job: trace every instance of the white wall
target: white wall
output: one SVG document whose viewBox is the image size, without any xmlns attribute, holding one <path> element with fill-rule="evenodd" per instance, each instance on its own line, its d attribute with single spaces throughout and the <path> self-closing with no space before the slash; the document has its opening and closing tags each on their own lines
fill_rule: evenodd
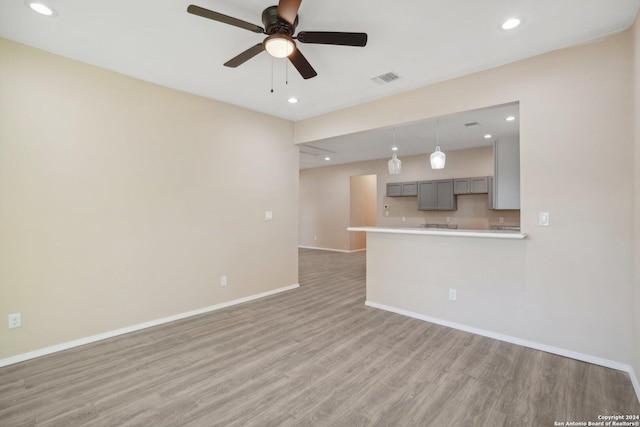
<svg viewBox="0 0 640 427">
<path fill-rule="evenodd" d="M 528 340 L 630 364 L 632 357 L 633 294 L 632 287 L 634 273 L 632 232 L 634 201 L 634 161 L 632 95 L 632 32 L 626 31 L 592 43 L 553 52 L 464 77 L 429 86 L 296 123 L 296 142 L 300 143 L 360 131 L 397 125 L 467 110 L 520 101 L 521 189 L 522 193 L 521 226 L 530 236 L 524 243 L 521 273 L 525 280 L 523 287 L 514 290 L 521 300 L 519 337 Z M 550 212 L 551 226 L 543 229 L 537 225 L 538 212 Z M 472 325 L 480 321 L 482 313 L 470 311 L 466 320 Z M 492 286 L 509 289 L 509 282 L 506 278 Z M 419 292 L 421 283 L 407 283 Z M 602 161 L 602 149 L 608 152 L 607 162 Z M 487 288 L 482 296 L 489 298 L 492 294 Z"/>
<path fill-rule="evenodd" d="M 634 234 L 635 264 L 635 276 L 634 289 L 635 295 L 634 314 L 635 318 L 634 341 L 634 367 L 636 374 L 640 373 L 640 117 L 640 12 L 632 28 L 633 40 L 634 64 L 633 72 L 634 78 L 634 121 L 635 127 L 634 131 L 635 149 L 635 177 L 634 181 L 635 187 L 635 230 Z"/>
<path fill-rule="evenodd" d="M 5 322 L 9 313 L 23 313 L 23 327 L 15 329 L 0 328 L 0 359 L 295 284 L 297 280 L 298 151 L 293 144 L 293 125 L 289 122 L 158 86 L 0 39 L 0 268 L 0 318 Z M 229 286 L 220 288 L 220 275 L 228 275 Z M 264 221 L 265 210 L 274 211 L 274 221 Z"/>
</svg>

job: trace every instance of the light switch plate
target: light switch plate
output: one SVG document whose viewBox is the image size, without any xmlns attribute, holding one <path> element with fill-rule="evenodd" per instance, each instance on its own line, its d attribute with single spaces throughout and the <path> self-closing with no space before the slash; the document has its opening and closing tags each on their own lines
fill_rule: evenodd
<svg viewBox="0 0 640 427">
<path fill-rule="evenodd" d="M 539 225 L 542 226 L 549 226 L 550 224 L 550 220 L 549 213 L 547 212 L 540 212 L 539 215 Z"/>
<path fill-rule="evenodd" d="M 273 212 L 271 211 L 266 211 L 265 214 L 265 220 L 269 221 L 273 220 Z"/>
</svg>

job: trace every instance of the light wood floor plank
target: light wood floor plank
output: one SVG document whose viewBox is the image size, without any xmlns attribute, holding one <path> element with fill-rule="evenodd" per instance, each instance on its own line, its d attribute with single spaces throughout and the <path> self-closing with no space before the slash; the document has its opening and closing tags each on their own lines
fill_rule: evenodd
<svg viewBox="0 0 640 427">
<path fill-rule="evenodd" d="M 640 408 L 627 374 L 621 372 L 474 335 L 364 306 L 365 294 L 365 253 L 348 254 L 300 249 L 300 288 L 251 302 L 102 341 L 0 369 L 0 426 L 352 426 L 552 426 L 554 421 L 596 421 L 599 414 L 640 414 Z"/>
</svg>

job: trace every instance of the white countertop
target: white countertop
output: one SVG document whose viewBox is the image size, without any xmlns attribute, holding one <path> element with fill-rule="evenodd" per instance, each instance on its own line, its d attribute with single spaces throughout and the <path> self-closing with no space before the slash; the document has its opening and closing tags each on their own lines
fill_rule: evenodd
<svg viewBox="0 0 640 427">
<path fill-rule="evenodd" d="M 472 237 L 502 239 L 525 239 L 527 234 L 515 231 L 495 230 L 473 230 L 451 229 L 412 228 L 371 227 L 348 227 L 347 231 L 355 231 L 379 233 L 397 234 L 420 235 L 446 236 L 461 237 Z"/>
</svg>

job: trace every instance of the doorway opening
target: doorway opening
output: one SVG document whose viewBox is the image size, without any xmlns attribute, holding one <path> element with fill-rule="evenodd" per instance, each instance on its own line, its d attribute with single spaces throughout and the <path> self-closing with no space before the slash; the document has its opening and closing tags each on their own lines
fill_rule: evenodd
<svg viewBox="0 0 640 427">
<path fill-rule="evenodd" d="M 377 204 L 377 174 L 366 175 L 350 176 L 350 212 L 349 227 L 377 226 L 376 210 Z M 350 232 L 349 240 L 349 251 L 358 251 L 366 249 L 366 232 Z"/>
</svg>

